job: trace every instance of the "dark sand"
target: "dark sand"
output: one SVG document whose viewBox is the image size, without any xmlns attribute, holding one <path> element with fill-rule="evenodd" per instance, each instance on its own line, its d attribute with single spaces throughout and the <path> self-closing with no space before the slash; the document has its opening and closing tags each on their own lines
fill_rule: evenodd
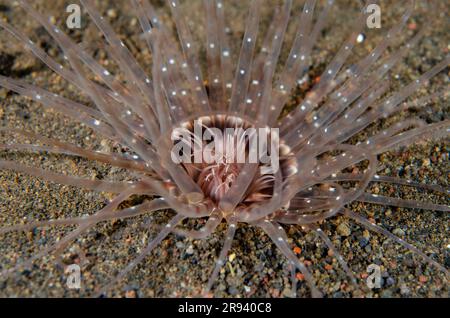
<svg viewBox="0 0 450 318">
<path fill-rule="evenodd" d="M 365 296 L 370 297 L 448 297 L 448 285 L 443 274 L 408 251 L 384 237 L 369 232 L 343 218 L 334 218 L 321 225 L 339 249 L 355 274 L 365 278 L 367 266 L 374 263 L 381 266 L 383 288 L 376 290 L 351 291 L 344 272 L 325 247 L 311 234 L 305 234 L 297 228 L 286 227 L 293 246 L 301 247 L 300 259 L 308 262 L 321 290 L 329 297 Z M 102 223 L 78 239 L 62 256 L 62 264 L 81 263 L 83 272 L 81 291 L 66 288 L 66 276 L 61 266 L 56 266 L 52 257 L 37 260 L 32 267 L 19 271 L 9 279 L 0 281 L 0 297 L 69 297 L 88 296 L 97 288 L 106 284 L 115 272 L 125 266 L 159 230 L 156 226 L 148 230 L 143 227 L 149 220 L 161 225 L 169 218 L 171 212 L 161 212 L 153 215 L 131 220 Z M 224 223 L 216 233 L 204 241 L 185 239 L 171 235 L 139 266 L 111 290 L 110 296 L 167 297 L 194 296 L 205 285 L 223 241 Z M 287 262 L 262 232 L 246 225 L 239 225 L 229 260 L 222 270 L 214 291 L 215 297 L 282 297 L 290 295 L 291 284 Z M 31 220 L 70 217 L 93 213 L 102 207 L 111 196 L 45 182 L 35 178 L 8 171 L 0 171 L 0 225 L 27 223 Z M 448 268 L 450 264 L 449 216 L 444 213 L 354 203 L 354 209 L 410 242 Z M 90 129 L 24 98 L 0 88 L 0 126 L 22 128 L 88 148 L 105 151 L 119 151 L 116 146 L 96 136 Z M 422 0 L 404 33 L 409 37 L 423 27 L 428 27 L 424 39 L 391 74 L 396 76 L 393 80 L 403 85 L 414 79 L 442 59 L 449 51 L 448 1 L 436 1 L 437 10 L 432 13 Z M 449 173 L 448 158 L 449 145 L 447 141 L 430 141 L 381 155 L 379 174 L 403 177 L 426 183 L 448 186 Z M 29 82 L 78 101 L 89 102 L 80 92 L 51 72 L 46 66 L 34 59 L 7 32 L 0 32 L 0 74 L 24 79 Z M 125 171 L 75 157 L 2 151 L 1 158 L 72 175 L 110 180 L 120 180 L 130 178 Z M 70 228 L 46 229 L 0 236 L 0 267 L 5 268 L 32 255 L 68 233 Z M 350 29 L 355 16 L 355 1 L 338 1 L 340 9 L 333 11 L 331 22 L 313 55 L 313 66 L 308 74 L 310 79 L 319 76 Z M 152 58 L 138 37 L 138 24 L 125 1 L 96 1 L 127 45 L 148 70 Z M 61 60 L 61 55 L 49 35 L 10 1 L 0 0 L 0 16 L 27 33 L 53 56 Z M 373 125 L 366 132 L 374 132 L 400 119 L 418 117 L 432 123 L 449 118 L 448 103 L 439 98 L 422 108 L 400 113 L 393 118 Z M 397 2 L 383 1 L 383 29 L 367 31 L 367 39 L 354 50 L 361 56 L 378 43 L 387 28 L 397 21 L 404 8 Z M 117 69 L 102 49 L 97 49 L 102 42 L 98 31 L 84 14 L 83 30 L 70 33 L 113 72 Z M 372 184 L 371 192 L 449 205 L 449 196 L 383 184 Z M 226 10 L 234 38 L 239 39 L 242 35 L 246 4 L 226 0 Z M 33 0 L 39 10 L 51 15 L 60 26 L 65 18 L 66 1 Z M 203 36 L 201 1 L 188 1 L 184 8 L 199 39 Z M 432 80 L 429 87 L 418 92 L 416 96 L 441 89 L 449 83 L 448 71 L 441 73 Z M 309 296 L 309 292 L 303 281 L 298 283 L 298 296 Z M 164 1 L 153 1 L 167 21 L 167 8 L 160 8 Z M 2 133 L 0 143 L 14 141 L 14 135 Z M 272 7 L 264 3 L 265 25 Z"/>
</svg>

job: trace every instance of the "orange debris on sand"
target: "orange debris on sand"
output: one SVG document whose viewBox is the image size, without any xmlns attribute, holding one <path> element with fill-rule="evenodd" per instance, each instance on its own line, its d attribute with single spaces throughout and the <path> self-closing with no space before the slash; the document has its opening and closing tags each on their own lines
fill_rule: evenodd
<svg viewBox="0 0 450 318">
<path fill-rule="evenodd" d="M 296 246 L 293 250 L 295 254 L 299 255 L 301 253 L 302 249 L 301 248 Z"/>
</svg>

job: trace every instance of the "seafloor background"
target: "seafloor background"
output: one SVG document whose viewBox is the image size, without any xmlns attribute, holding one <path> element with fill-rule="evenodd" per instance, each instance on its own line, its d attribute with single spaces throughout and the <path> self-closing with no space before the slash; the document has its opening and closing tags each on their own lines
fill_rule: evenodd
<svg viewBox="0 0 450 318">
<path fill-rule="evenodd" d="M 366 296 L 371 297 L 448 297 L 448 285 L 443 275 L 410 252 L 382 236 L 371 233 L 339 217 L 326 221 L 322 226 L 342 253 L 356 275 L 365 280 L 367 266 L 374 263 L 381 266 L 382 288 L 373 290 L 353 291 L 348 287 L 345 274 L 326 247 L 311 234 L 306 235 L 296 227 L 286 228 L 293 246 L 301 247 L 300 259 L 309 265 L 321 288 L 328 297 Z M 80 238 L 61 255 L 60 265 L 54 265 L 54 258 L 45 258 L 36 262 L 32 268 L 21 270 L 7 280 L 0 279 L 0 295 L 9 297 L 86 296 L 98 287 L 106 284 L 115 272 L 125 266 L 158 230 L 156 226 L 146 229 L 151 221 L 160 225 L 169 218 L 170 211 L 136 219 L 103 223 Z M 208 279 L 223 241 L 223 224 L 216 233 L 204 241 L 186 239 L 171 235 L 137 268 L 113 288 L 110 295 L 133 297 L 172 297 L 196 295 Z M 221 272 L 213 294 L 219 297 L 281 297 L 290 295 L 290 274 L 285 259 L 262 232 L 247 225 L 240 225 L 228 261 Z M 0 226 L 36 220 L 93 214 L 112 196 L 45 182 L 33 177 L 8 171 L 0 171 Z M 88 148 L 104 151 L 119 151 L 116 145 L 97 137 L 90 129 L 27 99 L 0 88 L 0 126 L 22 128 Z M 448 226 L 448 214 L 430 211 L 403 209 L 365 204 L 354 204 L 353 208 L 416 246 L 448 268 L 450 264 Z M 403 33 L 406 39 L 426 27 L 426 36 L 391 73 L 393 81 L 402 85 L 415 79 L 443 58 L 449 51 L 449 1 L 418 1 L 417 9 Z M 380 164 L 379 174 L 403 177 L 426 183 L 449 186 L 448 140 L 421 143 L 379 156 Z M 0 31 L 0 74 L 22 79 L 78 101 L 89 103 L 88 99 L 24 50 L 18 42 L 4 31 Z M 339 1 L 313 54 L 313 63 L 305 83 L 293 97 L 292 105 L 329 62 L 351 28 L 360 1 Z M 72 175 L 111 180 L 120 180 L 129 177 L 125 171 L 75 157 L 15 152 L 1 152 L 1 158 Z M 0 268 L 6 268 L 52 243 L 69 231 L 71 227 L 59 229 L 38 229 L 25 233 L 13 233 L 0 236 Z M 151 56 L 139 36 L 139 27 L 128 1 L 103 1 L 95 2 L 145 68 L 150 71 Z M 17 26 L 32 38 L 51 55 L 61 60 L 61 54 L 51 37 L 13 1 L 0 0 L 0 17 Z M 381 1 L 383 29 L 366 31 L 366 40 L 355 48 L 356 56 L 362 56 L 382 38 L 389 26 L 398 21 L 406 6 L 406 1 Z M 79 42 L 113 73 L 117 68 L 108 57 L 98 31 L 84 12 L 82 30 L 70 31 L 70 35 Z M 366 132 L 373 132 L 403 118 L 419 117 L 431 123 L 449 118 L 448 102 L 438 99 L 422 107 L 400 113 L 391 119 L 372 125 Z M 374 183 L 370 190 L 374 193 L 448 204 L 448 196 L 418 191 L 414 189 Z M 247 1 L 227 0 L 225 5 L 234 45 L 238 47 L 243 32 Z M 183 10 L 198 40 L 204 40 L 202 1 L 183 1 Z M 52 16 L 55 23 L 63 25 L 66 18 L 65 7 L 73 1 L 37 0 L 32 3 L 38 10 Z M 83 276 L 81 290 L 68 290 L 63 265 L 80 262 Z M 448 69 L 431 80 L 430 86 L 418 92 L 415 96 L 437 91 L 449 84 Z M 264 1 L 263 25 L 267 26 L 275 1 Z M 166 21 L 170 18 L 163 0 L 152 1 Z M 298 285 L 298 296 L 309 296 L 309 291 L 301 280 Z M 20 138 L 4 132 L 0 137 L 0 144 Z M 298 12 L 302 1 L 296 1 L 294 12 Z M 287 39 L 289 44 L 293 33 L 292 25 Z M 396 47 L 402 42 L 399 37 Z"/>
</svg>

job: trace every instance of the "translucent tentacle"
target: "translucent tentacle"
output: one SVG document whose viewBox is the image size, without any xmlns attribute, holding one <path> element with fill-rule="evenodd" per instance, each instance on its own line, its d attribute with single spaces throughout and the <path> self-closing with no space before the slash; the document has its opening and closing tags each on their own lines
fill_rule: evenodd
<svg viewBox="0 0 450 318">
<path fill-rule="evenodd" d="M 253 118 L 257 115 L 257 111 L 259 107 L 261 98 L 263 93 L 263 85 L 261 85 L 263 81 L 264 71 L 264 64 L 267 59 L 268 51 L 274 38 L 276 31 L 277 26 L 279 26 L 283 21 L 280 13 L 281 9 L 278 6 L 274 9 L 274 13 L 272 17 L 272 20 L 266 33 L 264 39 L 262 43 L 262 47 L 260 51 L 255 57 L 253 64 L 251 78 L 251 84 L 247 93 L 246 102 L 246 108 L 244 112 L 246 116 Z"/>
<path fill-rule="evenodd" d="M 395 198 L 374 194 L 364 193 L 356 199 L 356 201 L 376 204 L 381 205 L 387 205 L 406 208 L 422 209 L 429 210 L 448 212 L 450 211 L 450 206 L 446 205 L 432 204 L 433 203 L 422 202 L 414 200 L 410 200 Z"/>
<path fill-rule="evenodd" d="M 226 110 L 231 97 L 232 91 L 233 71 L 231 50 L 226 30 L 226 26 L 225 22 L 223 0 L 216 0 L 217 9 L 216 9 L 218 28 L 219 35 L 218 38 L 220 44 L 221 58 L 221 64 L 222 84 L 224 87 L 224 102 L 222 110 Z"/>
<path fill-rule="evenodd" d="M 412 128 L 418 128 L 426 126 L 426 122 L 420 119 L 406 119 L 406 120 L 396 123 L 386 129 L 381 131 L 375 135 L 367 139 L 366 143 L 371 144 L 375 144 L 380 143 L 385 140 L 389 140 L 391 137 L 401 133 L 401 131 Z"/>
<path fill-rule="evenodd" d="M 334 256 L 342 267 L 351 281 L 354 286 L 357 286 L 357 282 L 356 278 L 350 268 L 349 268 L 347 263 L 334 245 L 326 234 L 319 227 L 310 225 L 309 227 L 313 230 L 316 235 L 320 238 L 333 253 Z"/>
<path fill-rule="evenodd" d="M 450 120 L 447 120 L 433 124 L 429 124 L 425 126 L 400 133 L 384 142 L 380 142 L 377 144 L 373 145 L 374 151 L 378 154 L 403 146 L 408 146 L 414 141 L 421 139 L 429 138 L 433 138 L 437 139 L 448 135 L 450 131 Z"/>
<path fill-rule="evenodd" d="M 156 111 L 160 125 L 161 134 L 167 134 L 172 126 L 171 127 L 172 122 L 171 117 L 170 110 L 167 104 L 164 96 L 162 80 L 162 70 L 163 66 L 161 52 L 160 48 L 162 43 L 161 35 L 155 32 L 153 36 L 156 37 L 155 44 L 156 42 L 156 48 L 154 54 L 153 69 L 152 73 L 153 73 L 154 84 L 155 100 Z"/>
<path fill-rule="evenodd" d="M 403 185 L 434 191 L 444 193 L 450 193 L 450 189 L 437 185 L 414 182 L 408 179 L 404 179 L 395 177 L 376 175 L 375 174 L 371 182 L 382 182 Z M 330 177 L 328 180 L 337 182 L 350 181 L 356 181 L 362 179 L 362 174 L 343 173 L 338 175 Z"/>
<path fill-rule="evenodd" d="M 206 14 L 206 21 L 207 43 L 206 49 L 207 55 L 208 84 L 209 92 L 210 105 L 212 109 L 223 109 L 225 105 L 225 91 L 224 80 L 222 77 L 222 62 L 221 53 L 222 45 L 219 43 L 221 30 L 219 30 L 219 22 L 218 18 L 219 10 L 223 10 L 221 5 L 215 1 L 205 0 L 204 3 Z"/>
<path fill-rule="evenodd" d="M 100 180 L 91 180 L 59 174 L 42 169 L 27 166 L 10 161 L 0 160 L 0 168 L 23 173 L 49 181 L 62 184 L 80 187 L 100 192 L 118 193 L 122 192 L 131 187 L 139 185 L 135 182 L 111 182 Z"/>
<path fill-rule="evenodd" d="M 136 134 L 130 130 L 126 123 L 122 121 L 120 117 L 115 116 L 115 110 L 113 106 L 113 100 L 107 100 L 106 96 L 102 95 L 100 91 L 88 81 L 84 70 L 78 59 L 77 53 L 73 51 L 72 47 L 68 44 L 67 46 L 61 45 L 68 59 L 80 80 L 83 86 L 84 90 L 94 102 L 114 128 L 123 141 L 123 144 L 127 145 L 149 164 L 159 175 L 163 176 L 165 172 L 161 166 L 158 157 L 153 149 L 144 138 Z"/>
<path fill-rule="evenodd" d="M 219 208 L 224 211 L 231 212 L 235 208 L 250 185 L 255 175 L 259 168 L 257 164 L 246 163 L 237 178 L 228 191 L 221 199 L 219 203 Z"/>
<path fill-rule="evenodd" d="M 224 244 L 216 261 L 216 264 L 213 271 L 203 292 L 203 294 L 207 294 L 211 289 L 216 280 L 220 270 L 225 263 L 228 253 L 231 248 L 235 233 L 237 224 L 237 222 L 232 218 L 228 221 L 229 225 L 227 231 L 225 235 L 225 239 Z"/>
<path fill-rule="evenodd" d="M 309 32 L 311 28 L 316 0 L 307 0 L 304 5 L 302 13 L 299 18 L 300 22 L 297 33 L 288 58 L 285 65 L 282 73 L 275 87 L 274 109 L 270 123 L 271 125 L 276 121 L 288 99 L 289 95 L 284 93 L 292 90 L 298 78 L 302 78 L 307 71 L 310 53 L 318 35 L 326 23 L 327 17 L 333 1 L 327 1 L 323 10 L 319 16 L 312 32 Z"/>
<path fill-rule="evenodd" d="M 272 116 L 278 97 L 274 96 L 273 87 L 273 77 L 285 35 L 290 15 L 292 4 L 292 0 L 284 2 L 283 8 L 277 8 L 274 14 L 273 20 L 265 37 L 261 51 L 256 57 L 252 69 L 252 81 L 247 94 L 246 106 L 243 113 L 252 118 L 256 117 L 259 125 L 265 125 Z M 285 95 L 289 91 L 283 90 Z M 275 87 L 275 90 L 280 89 L 280 87 Z M 285 88 L 281 83 L 281 89 Z"/>
<path fill-rule="evenodd" d="M 414 10 L 416 0 L 409 0 L 410 3 L 405 12 L 402 16 L 399 22 L 390 29 L 387 33 L 383 39 L 372 52 L 363 59 L 353 68 L 351 72 L 354 77 L 358 77 L 365 73 L 381 55 L 387 48 L 393 40 L 403 29 L 406 23 L 410 17 Z"/>
<path fill-rule="evenodd" d="M 385 229 L 377 225 L 370 222 L 363 217 L 350 210 L 346 209 L 343 212 L 344 215 L 352 219 L 358 223 L 362 225 L 368 229 L 379 234 L 381 234 L 391 239 L 395 242 L 401 245 L 407 249 L 415 253 L 420 256 L 428 262 L 444 273 L 449 278 L 449 273 L 447 269 L 443 266 L 432 259 L 424 253 L 412 245 L 406 242 Z"/>
<path fill-rule="evenodd" d="M 307 95 L 304 102 L 301 104 L 305 107 L 301 107 L 293 112 L 290 116 L 285 118 L 280 126 L 282 129 L 282 133 L 291 128 L 292 128 L 291 124 L 296 124 L 303 121 L 307 116 L 331 90 L 334 86 L 334 79 L 351 53 L 351 51 L 356 42 L 357 37 L 361 30 L 365 26 L 366 20 L 366 6 L 359 16 L 355 23 L 355 25 L 349 37 L 341 47 L 320 77 L 320 81 L 312 89 Z"/>
<path fill-rule="evenodd" d="M 78 217 L 65 219 L 61 219 L 42 221 L 38 221 L 27 224 L 4 227 L 0 228 L 0 234 L 3 234 L 16 231 L 28 231 L 36 228 L 60 226 L 75 225 L 81 225 L 85 223 L 98 223 L 114 219 L 123 219 L 135 217 L 144 214 L 159 210 L 164 209 L 169 207 L 166 201 L 162 199 L 154 199 L 154 200 L 146 202 L 142 204 L 104 215 L 100 214 L 96 214 L 89 216 Z"/>
<path fill-rule="evenodd" d="M 52 94 L 37 87 L 27 84 L 24 82 L 5 77 L 0 75 L 0 85 L 19 94 L 30 98 L 37 102 L 41 103 L 45 108 L 52 108 L 62 114 L 64 114 L 86 125 L 104 136 L 113 140 L 118 140 L 113 129 L 109 124 L 102 122 L 103 118 L 103 115 L 85 106 Z"/>
<path fill-rule="evenodd" d="M 54 153 L 77 156 L 109 164 L 113 166 L 149 173 L 150 171 L 142 160 L 134 159 L 128 159 L 122 155 L 111 153 L 102 153 L 89 150 L 69 144 L 61 142 L 57 140 L 39 136 L 33 133 L 16 129 L 0 128 L 0 132 L 4 131 L 13 133 L 32 138 L 47 145 L 48 146 L 41 146 L 30 144 L 0 144 L 0 150 L 4 149 L 11 150 L 20 150 L 43 151 Z"/>
<path fill-rule="evenodd" d="M 275 225 L 271 222 L 267 220 L 268 221 L 262 221 L 256 224 L 261 227 L 272 240 L 281 251 L 288 259 L 291 263 L 297 267 L 304 276 L 306 281 L 311 289 L 311 293 L 313 297 L 321 297 L 322 295 L 315 285 L 313 277 L 304 264 L 298 260 L 298 259 L 289 247 L 285 239 L 286 235 L 283 229 Z"/>
<path fill-rule="evenodd" d="M 164 69 L 162 79 L 166 90 L 173 92 L 166 96 L 174 110 L 172 113 L 177 120 L 181 120 L 199 111 L 204 111 L 208 109 L 208 100 L 205 87 L 201 79 L 201 74 L 199 74 L 199 70 L 195 53 L 187 52 L 193 56 L 186 57 L 183 53 L 188 51 L 179 52 L 176 42 L 171 33 L 160 21 L 154 9 L 147 0 L 133 0 L 132 2 L 144 33 L 147 44 L 151 52 L 155 54 L 156 50 L 164 51 L 164 56 L 166 61 L 160 60 L 164 63 L 159 66 Z M 183 39 L 182 48 L 192 50 L 192 43 Z M 159 34 L 166 40 L 159 45 L 156 42 L 155 32 Z M 184 23 L 180 22 L 184 28 Z M 183 35 L 185 31 L 180 31 Z M 175 91 L 176 95 L 172 95 Z"/>
<path fill-rule="evenodd" d="M 119 122 L 129 130 L 136 134 L 134 130 L 135 125 L 129 123 L 130 119 L 126 109 L 123 108 L 122 101 L 128 106 L 137 114 L 142 117 L 149 116 L 149 114 L 144 112 L 143 108 L 147 107 L 147 102 L 141 98 L 139 91 L 134 84 L 125 87 L 107 70 L 102 66 L 79 46 L 74 43 L 71 39 L 59 29 L 50 24 L 49 21 L 31 7 L 26 0 L 19 0 L 19 4 L 34 18 L 45 28 L 56 41 L 65 54 L 66 58 L 70 63 L 75 72 L 68 76 L 74 80 L 78 87 L 91 98 L 102 113 L 105 119 L 117 130 L 117 122 Z M 80 76 L 79 72 L 81 66 L 79 60 L 85 65 L 109 87 L 113 91 L 110 92 L 103 87 L 93 82 L 86 76 Z M 149 140 L 154 140 L 156 137 L 150 132 L 143 135 Z M 98 95 L 109 105 L 106 107 L 99 102 Z M 91 86 L 98 96 L 94 97 L 91 90 L 86 88 Z M 148 121 L 145 123 L 156 124 L 156 121 Z M 123 139 L 121 143 L 126 143 L 128 139 Z M 117 116 L 118 113 L 124 114 L 124 116 Z M 158 131 L 153 126 L 152 131 Z M 81 74 L 84 74 L 84 67 L 82 70 Z M 73 64 L 78 62 L 78 67 Z M 131 149 L 133 146 L 128 145 Z"/>
<path fill-rule="evenodd" d="M 288 116 L 287 120 L 296 126 L 293 128 L 286 125 L 282 125 L 283 129 L 282 132 L 286 132 L 294 140 L 298 139 L 293 145 L 299 144 L 308 138 L 312 133 L 317 138 L 323 137 L 323 132 L 319 128 L 333 123 L 340 114 L 357 98 L 373 85 L 380 85 L 379 82 L 383 77 L 405 54 L 409 50 L 400 50 L 393 54 L 374 72 L 366 78 L 360 78 L 362 74 L 357 74 L 349 79 L 340 89 L 331 95 L 331 99 L 318 109 L 318 111 L 314 111 L 308 98 L 297 111 L 295 116 Z M 419 32 L 406 46 L 409 48 L 416 44 L 423 34 Z M 334 135 L 331 127 L 327 127 L 324 131 L 330 140 Z M 349 122 L 349 111 L 340 119 Z M 340 136 L 345 132 L 341 130 L 336 131 Z M 379 112 L 378 108 L 373 108 L 371 112 Z M 301 129 L 301 138 L 296 138 Z M 361 68 L 366 72 L 370 69 L 367 68 Z M 358 124 L 362 119 L 358 119 L 356 121 Z M 343 127 L 340 125 L 336 122 L 337 127 Z M 301 119 L 306 118 L 306 123 Z M 338 139 L 343 141 L 346 139 Z M 353 128 L 353 125 L 348 126 Z"/>
<path fill-rule="evenodd" d="M 295 266 L 291 264 L 291 285 L 292 283 L 291 292 L 291 296 L 292 298 L 296 298 L 297 296 L 297 288 L 298 280 L 296 274 L 296 268 Z"/>
<path fill-rule="evenodd" d="M 431 78 L 434 76 L 446 67 L 450 61 L 450 54 L 444 60 L 437 64 L 431 69 L 422 75 L 415 81 L 411 83 L 385 100 L 381 103 L 372 107 L 372 110 L 360 117 L 355 121 L 355 125 L 349 126 L 349 128 L 339 134 L 338 138 L 335 138 L 334 142 L 343 142 L 352 136 L 356 135 L 358 133 L 375 121 L 383 117 L 386 118 L 398 111 L 404 110 L 405 108 L 401 103 L 412 94 L 416 91 Z"/>
<path fill-rule="evenodd" d="M 196 84 L 195 86 L 200 88 L 198 92 L 201 102 L 199 106 L 201 110 L 205 111 L 210 109 L 209 100 L 207 95 L 206 90 L 203 84 L 203 80 L 200 66 L 197 55 L 195 51 L 195 44 L 193 40 L 192 41 L 192 36 L 183 16 L 182 15 L 180 9 L 180 5 L 178 0 L 167 0 L 168 5 L 171 10 L 178 34 L 179 40 L 188 65 L 192 73 L 189 77 L 190 80 L 195 80 Z"/>
<path fill-rule="evenodd" d="M 41 60 L 45 64 L 56 73 L 65 79 L 79 88 L 82 87 L 79 82 L 74 72 L 68 68 L 65 67 L 57 62 L 47 54 L 46 54 L 44 50 L 35 45 L 34 42 L 23 33 L 0 19 L 0 26 L 20 41 L 26 49 L 32 52 L 34 56 Z M 113 99 L 114 98 L 121 100 L 120 95 L 116 95 L 114 90 L 103 89 L 105 93 L 110 95 Z M 101 86 L 98 88 L 102 88 Z"/>
<path fill-rule="evenodd" d="M 36 260 L 43 257 L 47 256 L 56 251 L 60 251 L 86 231 L 91 228 L 97 223 L 84 223 L 57 242 L 51 245 L 40 250 L 30 258 L 22 262 L 15 264 L 12 268 L 3 270 L 0 274 L 0 278 L 6 279 L 10 275 L 16 271 L 21 267 L 25 267 L 29 266 Z M 98 211 L 95 215 L 107 215 L 113 212 L 120 204 L 122 202 L 127 199 L 131 195 L 135 193 L 132 190 L 128 189 L 121 193 L 115 198 L 106 206 L 102 209 Z"/>
<path fill-rule="evenodd" d="M 276 67 L 281 50 L 289 19 L 292 5 L 292 0 L 286 0 L 280 15 L 282 20 L 276 27 L 270 50 L 269 50 L 263 67 L 262 90 L 262 96 L 257 115 L 257 119 L 258 125 L 266 125 L 269 120 L 272 116 L 273 111 L 275 111 L 276 107 L 273 101 L 272 88 L 273 79 Z M 281 85 L 280 91 L 287 95 L 287 93 Z"/>
<path fill-rule="evenodd" d="M 260 6 L 261 2 L 258 0 L 252 0 L 247 20 L 246 27 L 239 59 L 233 84 L 233 92 L 228 110 L 232 114 L 239 115 L 243 110 L 245 103 L 245 97 L 246 97 L 249 85 L 253 60 L 255 45 L 256 47 L 256 40 L 259 27 L 260 13 Z"/>
<path fill-rule="evenodd" d="M 240 212 L 237 218 L 240 222 L 246 222 L 248 223 L 263 218 L 277 210 L 282 207 L 282 196 L 281 196 L 283 184 L 282 183 L 282 177 L 280 168 L 275 175 L 275 178 L 273 182 L 273 189 L 272 194 L 267 201 L 267 203 L 261 204 L 255 207 L 251 208 L 247 211 Z"/>
<path fill-rule="evenodd" d="M 133 56 L 126 47 L 124 43 L 120 40 L 107 22 L 100 15 L 98 11 L 93 4 L 91 0 L 81 0 L 81 2 L 88 12 L 94 22 L 102 32 L 109 43 L 111 53 L 124 73 L 128 77 L 128 81 L 132 83 L 138 87 L 141 93 L 147 100 L 149 104 L 142 103 L 135 109 L 141 117 L 152 139 L 156 139 L 156 128 L 154 124 L 154 114 L 152 110 L 154 110 L 154 99 L 151 81 L 142 69 L 138 64 Z"/>
<path fill-rule="evenodd" d="M 168 184 L 151 177 L 146 176 L 142 176 L 142 182 L 148 185 L 149 189 L 156 193 L 165 199 L 173 210 L 182 215 L 186 217 L 197 218 L 206 217 L 210 215 L 214 207 L 212 201 L 201 202 L 197 203 L 187 202 L 184 197 L 178 195 L 179 192 L 174 184 Z"/>
<path fill-rule="evenodd" d="M 322 133 L 317 133 L 308 140 L 313 145 L 319 145 L 333 142 L 336 135 L 342 134 L 342 128 L 349 126 L 360 116 L 379 98 L 389 89 L 389 81 L 383 81 L 383 82 L 374 86 L 374 90 L 369 89 L 370 93 L 364 95 L 351 107 L 332 123 L 322 130 Z M 300 129 L 297 130 L 298 137 L 303 138 L 306 132 L 305 132 Z M 297 149 L 304 145 L 304 143 L 300 143 L 294 148 Z"/>
<path fill-rule="evenodd" d="M 214 211 L 208 219 L 206 223 L 200 230 L 194 231 L 190 231 L 182 229 L 176 228 L 173 231 L 174 234 L 179 235 L 184 237 L 188 237 L 192 239 L 205 239 L 209 237 L 215 230 L 222 221 L 223 220 L 223 216 L 221 212 L 217 211 Z"/>
<path fill-rule="evenodd" d="M 443 85 L 445 86 L 441 89 L 431 94 L 429 94 L 419 98 L 417 98 L 411 101 L 405 102 L 400 105 L 401 111 L 407 110 L 411 108 L 421 108 L 425 106 L 432 101 L 438 98 L 447 99 L 450 95 L 450 85 Z"/>
<path fill-rule="evenodd" d="M 315 198 L 313 195 L 303 199 L 301 205 L 297 206 L 295 201 L 301 198 L 301 196 L 295 197 L 293 199 L 292 205 L 286 213 L 282 213 L 275 218 L 279 223 L 305 225 L 314 224 L 320 221 L 331 217 L 337 214 L 341 210 L 345 203 L 344 198 L 344 190 L 339 184 L 331 184 L 330 186 L 329 195 L 321 198 Z"/>
<path fill-rule="evenodd" d="M 106 293 L 113 285 L 122 279 L 134 268 L 148 256 L 156 246 L 160 244 L 167 236 L 167 235 L 171 233 L 173 228 L 180 222 L 184 219 L 184 216 L 178 214 L 171 219 L 160 233 L 158 233 L 156 237 L 148 243 L 148 244 L 140 254 L 134 259 L 111 280 L 106 286 L 102 287 L 98 294 L 98 295 L 102 295 Z"/>
</svg>

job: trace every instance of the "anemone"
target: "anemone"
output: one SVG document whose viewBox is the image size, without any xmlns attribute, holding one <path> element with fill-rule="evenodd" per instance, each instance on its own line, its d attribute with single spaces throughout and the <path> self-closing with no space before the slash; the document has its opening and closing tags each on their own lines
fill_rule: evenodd
<svg viewBox="0 0 450 318">
<path fill-rule="evenodd" d="M 302 12 L 292 12 L 292 0 L 287 0 L 275 8 L 269 28 L 258 45 L 262 0 L 251 0 L 238 59 L 234 62 L 225 20 L 224 3 L 220 0 L 204 0 L 206 19 L 205 66 L 199 55 L 196 43 L 177 0 L 168 1 L 177 33 L 177 40 L 171 29 L 162 23 L 155 10 L 147 0 L 131 0 L 151 56 L 152 72 L 147 74 L 91 0 L 81 0 L 82 5 L 105 38 L 108 53 L 119 68 L 125 81 L 120 81 L 77 43 L 24 0 L 18 0 L 19 5 L 50 34 L 64 54 L 65 64 L 60 64 L 17 28 L 0 19 L 0 25 L 53 71 L 76 87 L 94 103 L 93 107 L 76 102 L 21 80 L 0 75 L 0 86 L 32 99 L 89 127 L 96 133 L 128 149 L 128 154 L 98 152 L 26 131 L 4 127 L 1 132 L 25 137 L 34 143 L 12 143 L 0 145 L 1 150 L 53 153 L 81 157 L 127 170 L 131 181 L 116 182 L 70 176 L 1 159 L 0 168 L 34 176 L 48 181 L 116 195 L 109 203 L 93 215 L 33 222 L 0 228 L 2 236 L 14 231 L 28 231 L 35 228 L 75 225 L 75 229 L 55 243 L 35 252 L 31 258 L 3 268 L 0 277 L 5 279 L 22 267 L 30 265 L 36 260 L 65 248 L 100 222 L 129 218 L 171 210 L 176 214 L 109 283 L 97 291 L 103 293 L 128 274 L 171 233 L 197 239 L 207 239 L 223 222 L 227 224 L 224 242 L 203 294 L 210 292 L 229 253 L 238 225 L 244 223 L 263 230 L 292 265 L 294 280 L 296 270 L 301 272 L 313 297 L 322 295 L 310 270 L 292 251 L 284 225 L 295 225 L 298 230 L 315 233 L 333 253 L 353 284 L 358 285 L 355 275 L 320 225 L 341 214 L 369 230 L 383 235 L 416 254 L 448 276 L 448 270 L 425 253 L 351 209 L 351 204 L 357 202 L 447 212 L 450 206 L 382 196 L 366 192 L 372 182 L 380 182 L 407 186 L 448 194 L 448 189 L 435 185 L 422 184 L 394 177 L 378 175 L 380 154 L 411 144 L 421 139 L 447 137 L 450 126 L 449 120 L 429 124 L 418 118 L 403 120 L 357 142 L 350 141 L 372 124 L 438 97 L 445 97 L 447 89 L 412 100 L 408 99 L 450 63 L 449 55 L 410 83 L 396 90 L 391 89 L 389 73 L 421 39 L 423 33 L 419 32 L 399 49 L 391 50 L 413 12 L 415 1 L 409 1 L 404 14 L 369 54 L 351 65 L 347 63 L 359 36 L 364 30 L 368 14 L 365 6 L 355 19 L 350 33 L 314 85 L 305 92 L 305 97 L 287 112 L 286 106 L 297 84 L 309 72 L 314 45 L 329 21 L 333 0 L 326 1 L 319 10 L 315 0 L 306 0 Z M 173 162 L 174 134 L 184 132 L 189 136 L 185 142 L 201 145 L 205 142 L 194 133 L 194 126 L 200 120 L 202 133 L 232 129 L 278 129 L 270 140 L 277 140 L 278 170 L 265 169 L 267 164 L 250 162 L 236 163 L 234 154 L 212 150 L 202 162 Z M 287 59 L 280 58 L 290 20 L 298 22 Z M 179 227 L 184 220 L 205 218 L 207 222 L 197 231 Z M 250 149 L 250 140 L 241 135 L 231 134 L 226 137 L 235 142 L 235 147 Z M 127 208 L 119 207 L 133 195 L 143 195 L 153 198 Z M 356 165 L 363 167 L 354 174 L 347 171 Z"/>
</svg>

